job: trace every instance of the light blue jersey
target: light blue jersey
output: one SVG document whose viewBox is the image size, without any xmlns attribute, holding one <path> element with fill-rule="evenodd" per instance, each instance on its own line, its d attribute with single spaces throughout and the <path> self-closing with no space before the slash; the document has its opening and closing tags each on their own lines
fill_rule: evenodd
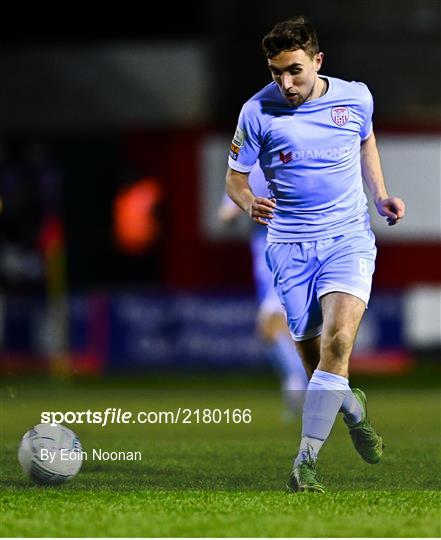
<svg viewBox="0 0 441 540">
<path fill-rule="evenodd" d="M 246 102 L 241 111 L 229 158 L 229 167 L 244 174 L 250 172 L 258 159 L 268 184 L 269 196 L 277 199 L 273 218 L 268 222 L 268 241 L 285 243 L 311 241 L 338 236 L 350 232 L 365 230 L 370 228 L 366 197 L 363 191 L 360 161 L 360 143 L 368 138 L 372 131 L 373 98 L 365 84 L 357 82 L 349 82 L 326 76 L 329 90 L 321 97 L 304 103 L 296 109 L 289 105 L 274 82 L 268 85 Z"/>
</svg>

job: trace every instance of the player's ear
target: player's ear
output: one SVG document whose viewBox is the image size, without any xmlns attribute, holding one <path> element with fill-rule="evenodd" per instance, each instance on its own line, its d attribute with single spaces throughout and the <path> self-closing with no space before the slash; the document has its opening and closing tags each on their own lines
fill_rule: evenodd
<svg viewBox="0 0 441 540">
<path fill-rule="evenodd" d="M 319 71 L 321 67 L 323 62 L 324 54 L 323 52 L 318 52 L 314 57 L 314 67 L 316 72 L 318 72 Z"/>
</svg>

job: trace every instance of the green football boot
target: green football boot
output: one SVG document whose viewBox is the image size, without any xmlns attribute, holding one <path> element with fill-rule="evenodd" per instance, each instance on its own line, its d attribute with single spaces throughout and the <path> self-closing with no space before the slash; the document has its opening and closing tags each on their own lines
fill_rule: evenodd
<svg viewBox="0 0 441 540">
<path fill-rule="evenodd" d="M 362 411 L 362 418 L 360 422 L 356 424 L 351 424 L 343 417 L 345 422 L 348 426 L 350 435 L 354 446 L 359 455 L 368 463 L 375 464 L 379 462 L 383 453 L 385 447 L 383 443 L 382 438 L 374 429 L 369 419 L 367 412 L 367 402 L 365 393 L 360 389 L 354 388 L 351 390 L 360 404 Z"/>
<path fill-rule="evenodd" d="M 297 466 L 295 466 L 290 476 L 287 484 L 287 488 L 289 492 L 308 491 L 312 491 L 321 493 L 325 492 L 324 486 L 317 480 L 316 474 L 315 463 L 311 458 L 302 462 Z"/>
</svg>

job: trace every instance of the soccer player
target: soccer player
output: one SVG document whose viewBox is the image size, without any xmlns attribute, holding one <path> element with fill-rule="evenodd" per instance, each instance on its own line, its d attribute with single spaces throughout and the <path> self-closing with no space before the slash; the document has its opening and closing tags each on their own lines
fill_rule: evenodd
<svg viewBox="0 0 441 540">
<path fill-rule="evenodd" d="M 290 334 L 287 324 L 285 310 L 281 304 L 273 285 L 273 278 L 265 259 L 266 237 L 266 227 L 256 224 L 252 228 L 250 235 L 250 243 L 253 265 L 253 273 L 258 304 L 257 323 L 257 330 L 260 337 L 267 345 L 268 355 L 281 379 L 284 401 L 290 413 L 296 415 L 300 412 L 303 404 L 304 395 L 308 382 L 308 377 Z M 249 174 L 248 181 L 255 195 L 264 197 L 268 195 L 268 186 L 258 161 Z M 225 194 L 218 212 L 218 217 L 223 224 L 228 224 L 236 220 L 241 213 L 241 209 Z"/>
<path fill-rule="evenodd" d="M 306 393 L 303 409 L 301 442 L 288 483 L 291 491 L 324 491 L 323 485 L 318 481 L 315 466 L 319 451 L 329 435 L 340 409 L 356 450 L 367 463 L 379 463 L 384 449 L 382 438 L 375 431 L 368 417 L 365 394 L 361 390 L 349 388 L 349 360 L 360 321 L 368 303 L 376 254 L 375 239 L 371 229 L 362 182 L 363 178 L 381 215 L 385 216 L 389 225 L 395 225 L 404 216 L 405 204 L 400 198 L 390 197 L 386 189 L 372 125 L 373 98 L 366 85 L 360 82 L 350 82 L 319 74 L 323 59 L 315 30 L 303 16 L 277 24 L 263 39 L 262 46 L 273 81 L 248 100 L 242 108 L 231 148 L 226 179 L 227 193 L 256 223 L 268 225 L 266 256 L 279 297 L 286 310 L 289 328 L 304 361 L 313 371 Z M 258 158 L 269 185 L 269 197 L 256 197 L 248 182 L 248 174 Z"/>
</svg>

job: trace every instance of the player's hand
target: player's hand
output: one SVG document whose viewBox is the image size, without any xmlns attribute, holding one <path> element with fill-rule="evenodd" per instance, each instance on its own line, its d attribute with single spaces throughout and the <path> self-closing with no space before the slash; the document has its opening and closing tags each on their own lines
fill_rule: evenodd
<svg viewBox="0 0 441 540">
<path fill-rule="evenodd" d="M 255 222 L 261 225 L 267 225 L 267 220 L 272 219 L 273 217 L 273 211 L 276 206 L 276 199 L 269 199 L 261 197 L 255 197 L 252 202 L 249 208 L 248 213 L 251 219 Z"/>
<path fill-rule="evenodd" d="M 404 217 L 405 211 L 405 204 L 402 199 L 395 197 L 391 197 L 377 201 L 376 205 L 378 213 L 382 216 L 387 217 L 387 221 L 389 226 L 395 225 L 396 223 Z"/>
</svg>

